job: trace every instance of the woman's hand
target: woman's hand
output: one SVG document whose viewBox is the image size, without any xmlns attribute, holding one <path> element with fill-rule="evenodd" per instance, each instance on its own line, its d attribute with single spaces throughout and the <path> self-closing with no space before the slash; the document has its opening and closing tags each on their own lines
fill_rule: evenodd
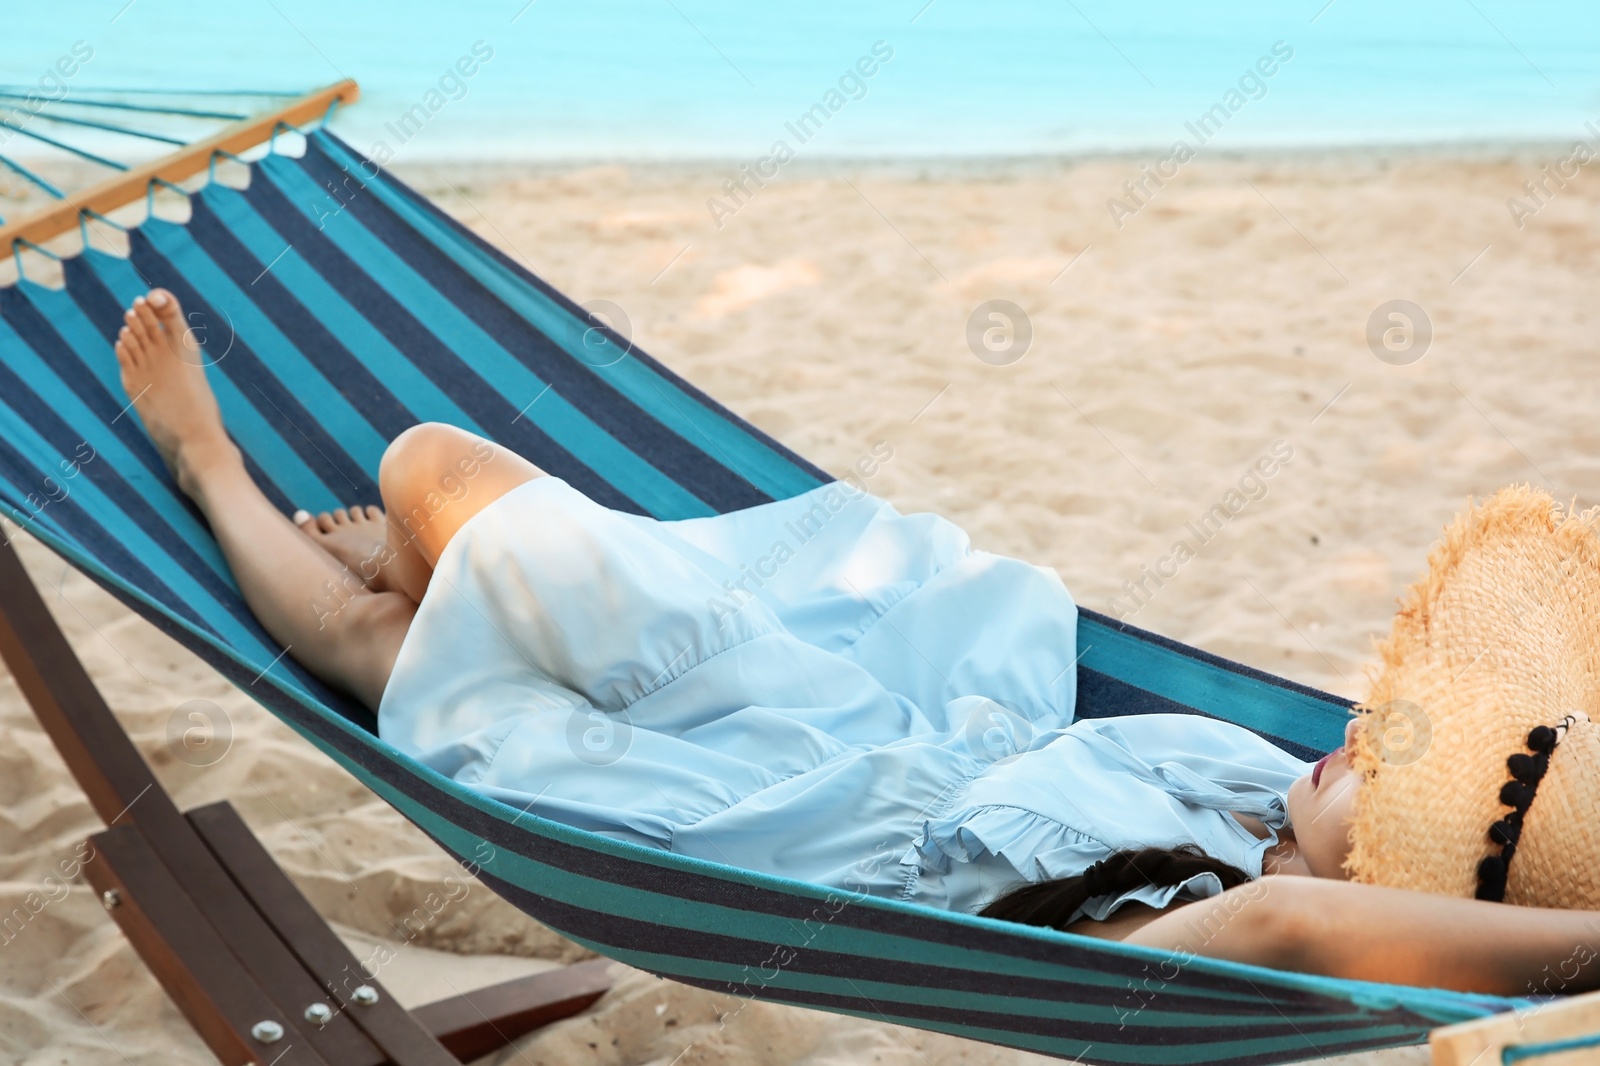
<svg viewBox="0 0 1600 1066">
<path fill-rule="evenodd" d="M 1126 935 L 1125 942 L 1175 951 L 1327 976 L 1503 995 L 1568 994 L 1600 988 L 1600 912 L 1531 908 L 1311 877 L 1271 876 L 1240 885 L 1217 896 L 1172 909 Z"/>
</svg>

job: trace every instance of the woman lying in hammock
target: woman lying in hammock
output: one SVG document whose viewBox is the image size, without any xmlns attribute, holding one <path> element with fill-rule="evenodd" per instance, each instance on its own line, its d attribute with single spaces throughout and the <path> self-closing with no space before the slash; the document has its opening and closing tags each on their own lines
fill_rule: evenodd
<svg viewBox="0 0 1600 1066">
<path fill-rule="evenodd" d="M 971 549 L 962 531 L 935 515 L 900 515 L 885 502 L 840 484 L 729 515 L 666 523 L 606 509 L 521 457 L 461 429 L 430 423 L 404 432 L 385 452 L 379 478 L 383 504 L 286 519 L 255 485 L 226 430 L 174 296 L 157 288 L 130 309 L 115 349 L 133 405 L 180 485 L 207 517 L 246 599 L 265 629 L 311 672 L 376 710 L 383 739 L 447 775 L 520 808 L 622 840 L 861 893 L 1290 970 L 1508 994 L 1532 992 L 1583 944 L 1600 950 L 1600 913 L 1488 901 L 1597 906 L 1594 852 L 1560 869 L 1561 847 L 1526 857 L 1473 899 L 1452 884 L 1440 895 L 1350 881 L 1357 801 L 1381 776 L 1355 717 L 1343 747 L 1310 766 L 1241 727 L 1197 715 L 1155 714 L 1074 722 L 1076 607 L 1053 571 Z M 1506 752 L 1485 797 L 1474 773 L 1459 778 L 1484 829 L 1505 811 L 1496 798 Z M 1525 868 L 1582 897 L 1541 898 L 1519 880 Z M 1600 966 L 1580 967 L 1561 990 L 1597 987 Z M 1521 806 L 1527 852 L 1540 807 Z"/>
</svg>

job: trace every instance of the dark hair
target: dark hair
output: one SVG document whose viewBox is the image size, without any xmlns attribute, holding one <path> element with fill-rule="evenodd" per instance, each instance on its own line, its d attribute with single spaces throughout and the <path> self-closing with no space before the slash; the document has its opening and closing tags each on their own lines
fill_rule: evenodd
<svg viewBox="0 0 1600 1066">
<path fill-rule="evenodd" d="M 1198 874 L 1214 873 L 1226 890 L 1250 879 L 1243 870 L 1211 856 L 1191 842 L 1172 847 L 1153 847 L 1115 852 L 1086 869 L 1081 875 L 1021 885 L 996 899 L 978 913 L 982 916 L 1026 924 L 1065 929 L 1079 908 L 1093 898 L 1113 896 L 1148 885 L 1171 888 Z"/>
</svg>

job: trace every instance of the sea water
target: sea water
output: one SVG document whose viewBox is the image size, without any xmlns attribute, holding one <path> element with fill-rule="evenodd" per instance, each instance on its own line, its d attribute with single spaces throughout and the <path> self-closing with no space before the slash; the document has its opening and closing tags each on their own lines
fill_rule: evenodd
<svg viewBox="0 0 1600 1066">
<path fill-rule="evenodd" d="M 818 0 L 788 4 L 699 0 L 62 0 L 9 5 L 0 16 L 0 82 L 84 94 L 106 87 L 300 91 L 348 77 L 362 84 L 363 102 L 334 116 L 333 127 L 362 150 L 396 159 L 763 159 L 782 148 L 797 157 L 913 157 L 1169 151 L 1176 141 L 1235 151 L 1265 147 L 1600 141 L 1585 123 L 1600 125 L 1600 6 L 1575 0 L 1314 0 L 1201 3 L 1172 0 Z M 130 157 L 166 149 L 93 134 L 95 143 Z M 76 48 L 93 52 L 67 79 L 52 73 Z M 12 137 L 5 152 L 48 152 Z M 110 112 L 110 119 L 136 124 L 138 115 Z"/>
</svg>

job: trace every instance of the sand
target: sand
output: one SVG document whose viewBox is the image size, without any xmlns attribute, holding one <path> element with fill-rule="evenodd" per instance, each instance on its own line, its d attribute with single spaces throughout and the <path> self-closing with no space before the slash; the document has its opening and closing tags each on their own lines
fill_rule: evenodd
<svg viewBox="0 0 1600 1066">
<path fill-rule="evenodd" d="M 876 166 L 797 162 L 715 227 L 706 202 L 731 175 L 726 167 L 399 167 L 447 209 L 580 300 L 607 300 L 623 310 L 636 341 L 781 440 L 840 474 L 885 441 L 893 454 L 866 483 L 905 510 L 934 509 L 965 525 L 977 546 L 1055 566 L 1083 605 L 1128 616 L 1139 625 L 1342 695 L 1362 696 L 1370 648 L 1440 527 L 1469 496 L 1525 480 L 1589 504 L 1600 481 L 1590 320 L 1600 182 L 1582 175 L 1517 228 L 1505 204 L 1555 151 L 1371 153 L 1197 159 L 1118 226 L 1107 206 L 1144 159 Z M 410 936 L 397 927 L 454 869 L 431 843 L 283 725 L 26 537 L 24 557 L 97 681 L 181 806 L 229 798 L 315 903 L 363 953 L 383 937 L 396 957 L 379 975 L 410 1003 L 580 957 L 580 952 L 479 887 Z M 47 878 L 98 823 L 7 678 L 0 685 L 0 911 L 41 892 L 52 899 L 0 948 L 0 1057 L 29 1065 L 211 1062 L 83 884 L 59 888 Z M 759 1003 L 731 1013 L 728 1000 L 620 968 L 619 986 L 586 1015 L 548 1028 L 488 1062 L 617 1064 L 1032 1063 L 1036 1057 L 909 1030 Z M 225 758 L 200 768 L 174 758 L 166 733 L 178 705 L 198 698 L 223 707 L 233 737 Z M 968 343 L 968 318 L 987 300 L 1010 300 L 1027 313 L 1033 337 L 1025 353 L 991 351 Z M 1432 322 L 1427 352 L 1399 351 L 1368 345 L 1368 318 L 1387 300 L 1412 300 Z M 1342 1061 L 1424 1062 L 1422 1048 Z M 1190 528 L 1221 503 L 1214 536 Z M 1248 476 L 1276 448 L 1272 477 Z"/>
</svg>

